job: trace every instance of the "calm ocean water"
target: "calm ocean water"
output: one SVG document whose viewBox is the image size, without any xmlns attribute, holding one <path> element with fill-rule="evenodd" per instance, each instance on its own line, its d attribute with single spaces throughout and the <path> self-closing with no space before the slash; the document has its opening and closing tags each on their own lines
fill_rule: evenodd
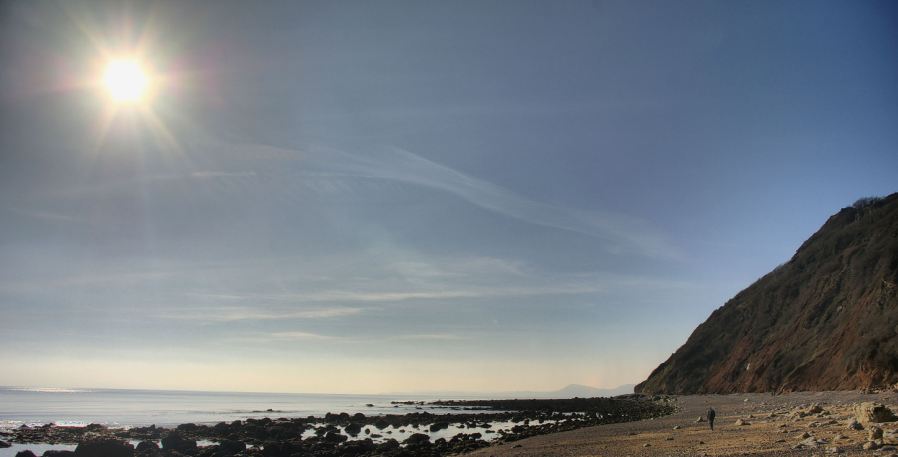
<svg viewBox="0 0 898 457">
<path fill-rule="evenodd" d="M 266 417 L 292 417 L 321 416 L 328 412 L 362 413 L 368 415 L 429 411 L 443 414 L 453 411 L 408 405 L 391 405 L 390 401 L 425 401 L 437 399 L 431 396 L 413 396 L 312 394 L 245 393 L 104 389 L 47 389 L 0 387 L 0 428 L 16 427 L 26 424 L 86 425 L 92 422 L 114 427 L 146 425 L 170 426 L 185 423 L 210 423 Z"/>
</svg>

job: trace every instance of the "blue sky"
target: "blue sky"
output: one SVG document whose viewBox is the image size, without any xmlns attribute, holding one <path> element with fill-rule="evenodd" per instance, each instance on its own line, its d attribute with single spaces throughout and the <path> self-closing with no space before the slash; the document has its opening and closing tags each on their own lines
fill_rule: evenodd
<svg viewBox="0 0 898 457">
<path fill-rule="evenodd" d="M 639 382 L 685 340 L 695 326 L 741 289 L 783 261 L 833 213 L 860 197 L 898 191 L 898 13 L 895 3 L 866 1 L 592 2 L 377 2 L 216 2 L 215 9 L 199 3 L 7 2 L 0 9 L 0 307 L 3 318 L 0 384 L 318 392 L 551 390 L 572 382 L 603 387 Z M 137 52 L 151 76 L 152 96 L 138 106 L 114 106 L 97 82 L 106 59 Z"/>
</svg>

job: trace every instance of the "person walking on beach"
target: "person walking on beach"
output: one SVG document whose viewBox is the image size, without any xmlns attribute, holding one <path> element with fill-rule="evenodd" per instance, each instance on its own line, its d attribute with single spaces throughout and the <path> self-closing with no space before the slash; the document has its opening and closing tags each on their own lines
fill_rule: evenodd
<svg viewBox="0 0 898 457">
<path fill-rule="evenodd" d="M 714 407 L 709 407 L 709 409 L 707 412 L 707 419 L 709 423 L 710 427 L 710 428 L 713 432 L 714 429 L 714 420 L 716 416 L 716 411 L 712 408 Z"/>
</svg>

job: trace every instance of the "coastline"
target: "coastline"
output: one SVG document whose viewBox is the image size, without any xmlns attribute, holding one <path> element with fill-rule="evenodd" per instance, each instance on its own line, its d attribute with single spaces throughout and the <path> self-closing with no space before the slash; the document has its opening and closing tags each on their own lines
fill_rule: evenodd
<svg viewBox="0 0 898 457">
<path fill-rule="evenodd" d="M 658 417 L 672 412 L 673 408 L 665 397 L 650 398 L 632 395 L 621 398 L 542 400 L 509 400 L 497 401 L 469 400 L 414 405 L 450 409 L 454 411 L 441 414 L 422 412 L 369 416 L 359 413 L 327 414 L 321 417 L 248 419 L 211 425 L 189 423 L 170 428 L 152 426 L 117 429 L 94 424 L 83 427 L 64 427 L 49 425 L 19 428 L 3 432 L 3 440 L 15 443 L 52 443 L 63 444 L 106 443 L 110 446 L 118 446 L 123 455 L 172 455 L 173 451 L 193 456 L 238 455 L 290 456 L 294 454 L 340 456 L 373 455 L 442 455 L 463 453 L 489 446 L 493 443 L 506 443 L 538 435 L 604 424 Z"/>
<path fill-rule="evenodd" d="M 655 457 L 676 456 L 762 456 L 771 457 L 821 455 L 898 457 L 898 440 L 892 432 L 898 430 L 898 422 L 864 424 L 860 431 L 849 426 L 856 418 L 856 408 L 864 402 L 878 402 L 898 411 L 898 392 L 865 393 L 858 391 L 832 391 L 827 392 L 798 392 L 773 396 L 769 394 L 695 395 L 674 397 L 678 410 L 670 415 L 648 420 L 625 423 L 602 425 L 529 438 L 512 443 L 501 443 L 470 453 L 470 457 L 606 456 Z M 703 416 L 709 405 L 718 411 L 714 432 L 706 422 L 696 422 L 698 417 Z M 884 438 L 878 441 L 870 439 L 877 427 L 884 431 Z M 814 404 L 822 408 L 819 413 L 809 414 Z M 736 425 L 740 418 L 745 425 Z"/>
</svg>

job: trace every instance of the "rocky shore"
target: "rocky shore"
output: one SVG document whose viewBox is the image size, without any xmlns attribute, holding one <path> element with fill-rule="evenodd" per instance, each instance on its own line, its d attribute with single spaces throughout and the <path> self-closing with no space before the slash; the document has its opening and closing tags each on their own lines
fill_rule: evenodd
<svg viewBox="0 0 898 457">
<path fill-rule="evenodd" d="M 201 424 L 182 424 L 171 429 L 153 426 L 124 429 L 111 429 L 94 423 L 85 427 L 63 427 L 52 425 L 20 428 L 3 432 L 0 437 L 4 442 L 24 443 L 78 444 L 74 450 L 44 451 L 44 457 L 182 457 L 206 457 L 256 456 L 263 457 L 314 456 L 352 457 L 373 456 L 436 456 L 469 452 L 498 443 L 506 443 L 538 435 L 574 430 L 578 428 L 653 418 L 672 413 L 675 409 L 666 397 L 649 398 L 635 395 L 617 398 L 550 400 L 452 401 L 433 403 L 457 410 L 476 411 L 441 414 L 422 412 L 373 416 L 328 413 L 325 417 L 251 419 L 211 425 Z M 31 457 L 31 453 L 23 451 L 19 457 Z"/>
<path fill-rule="evenodd" d="M 784 457 L 789 456 L 833 456 L 898 457 L 898 391 L 884 390 L 877 392 L 849 391 L 825 392 L 801 392 L 778 395 L 764 394 L 694 395 L 674 397 L 676 412 L 667 416 L 633 422 L 608 424 L 534 437 L 510 443 L 501 443 L 470 453 L 471 457 L 615 456 L 644 457 L 688 456 L 693 457 L 746 456 Z M 711 430 L 703 415 L 711 405 L 717 412 L 716 430 Z"/>
</svg>

